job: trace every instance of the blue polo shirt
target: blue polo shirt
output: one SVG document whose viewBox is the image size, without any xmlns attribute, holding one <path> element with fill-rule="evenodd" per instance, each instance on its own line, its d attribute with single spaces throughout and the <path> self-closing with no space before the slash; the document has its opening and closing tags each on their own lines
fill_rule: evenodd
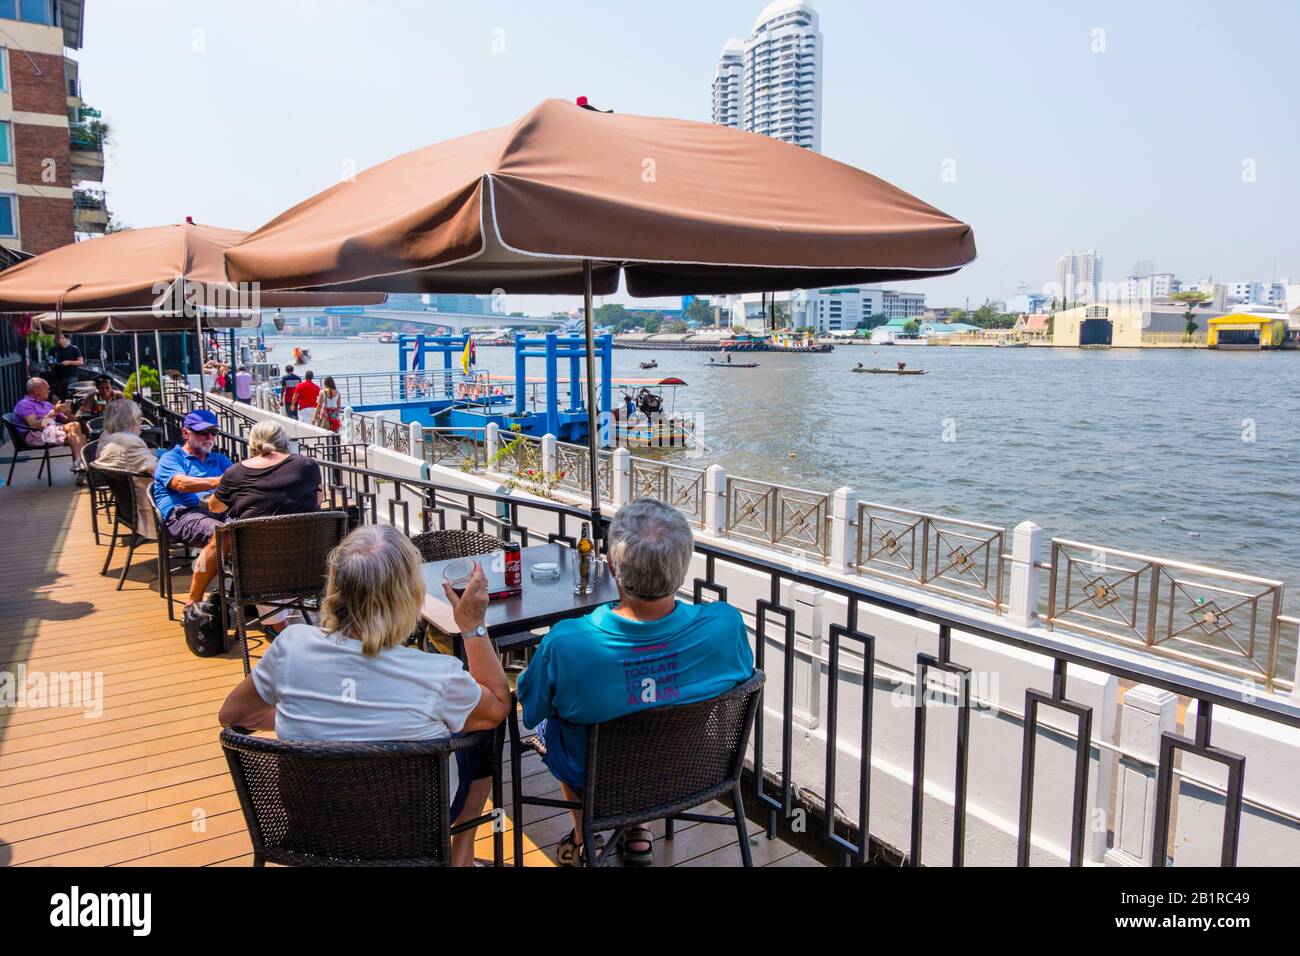
<svg viewBox="0 0 1300 956">
<path fill-rule="evenodd" d="M 173 477 L 180 475 L 199 478 L 219 478 L 234 464 L 226 455 L 213 451 L 202 461 L 185 450 L 184 446 L 177 446 L 161 455 L 155 472 L 151 493 L 165 521 L 176 507 L 199 507 L 203 498 L 212 493 L 183 493 L 169 489 L 168 485 Z"/>
<path fill-rule="evenodd" d="M 579 789 L 585 778 L 587 726 L 658 706 L 696 702 L 713 698 L 748 679 L 753 674 L 753 657 L 744 620 L 734 607 L 720 602 L 695 605 L 678 602 L 672 613 L 654 622 L 635 622 L 614 613 L 612 605 L 603 605 L 584 618 L 560 622 L 545 636 L 526 671 L 518 678 L 517 693 L 527 727 L 541 726 L 547 749 L 544 760 L 556 778 Z"/>
</svg>

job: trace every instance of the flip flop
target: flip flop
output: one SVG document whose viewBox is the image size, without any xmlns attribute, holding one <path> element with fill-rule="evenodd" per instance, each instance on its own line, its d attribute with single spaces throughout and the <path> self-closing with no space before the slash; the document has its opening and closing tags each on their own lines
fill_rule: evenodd
<svg viewBox="0 0 1300 956">
<path fill-rule="evenodd" d="M 653 834 L 647 826 L 628 827 L 624 832 L 621 839 L 621 851 L 624 864 L 628 866 L 649 866 L 653 864 Z M 634 843 L 643 844 L 646 848 L 642 850 L 631 850 L 630 845 Z"/>
</svg>

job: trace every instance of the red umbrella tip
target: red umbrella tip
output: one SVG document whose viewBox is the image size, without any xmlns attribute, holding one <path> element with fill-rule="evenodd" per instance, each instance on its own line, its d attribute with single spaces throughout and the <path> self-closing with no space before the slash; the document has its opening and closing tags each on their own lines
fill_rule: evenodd
<svg viewBox="0 0 1300 956">
<path fill-rule="evenodd" d="M 576 105 L 580 107 L 586 107 L 590 104 L 587 96 L 579 96 L 576 100 Z"/>
</svg>

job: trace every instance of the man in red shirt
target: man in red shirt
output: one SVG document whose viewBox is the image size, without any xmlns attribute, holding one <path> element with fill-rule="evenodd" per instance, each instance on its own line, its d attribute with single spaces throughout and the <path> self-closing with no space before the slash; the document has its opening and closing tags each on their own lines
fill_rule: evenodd
<svg viewBox="0 0 1300 956">
<path fill-rule="evenodd" d="M 309 369 L 304 376 L 304 380 L 293 389 L 292 399 L 299 421 L 311 424 L 314 419 L 321 389 L 314 381 L 314 373 Z"/>
</svg>

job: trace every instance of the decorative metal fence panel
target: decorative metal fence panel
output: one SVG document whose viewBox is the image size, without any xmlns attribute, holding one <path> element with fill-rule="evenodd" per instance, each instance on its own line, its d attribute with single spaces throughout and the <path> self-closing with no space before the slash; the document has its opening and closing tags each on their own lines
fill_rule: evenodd
<svg viewBox="0 0 1300 956">
<path fill-rule="evenodd" d="M 566 443 L 556 442 L 556 468 L 559 478 L 556 484 L 564 489 L 589 495 L 591 488 L 589 451 L 586 447 Z M 612 479 L 613 475 L 612 452 L 600 451 L 597 459 L 599 495 L 602 501 L 612 501 Z"/>
<path fill-rule="evenodd" d="M 1005 529 L 993 526 L 866 502 L 858 502 L 855 569 L 860 573 L 890 578 L 999 610 L 1003 607 L 1004 566 L 1007 560 Z"/>
<path fill-rule="evenodd" d="M 453 464 L 459 467 L 475 470 L 482 466 L 485 459 L 485 453 L 483 445 L 475 435 L 426 427 L 423 431 L 423 450 L 424 460 L 430 464 Z"/>
<path fill-rule="evenodd" d="M 704 527 L 704 471 L 631 456 L 631 498 L 654 497 L 666 502 L 681 512 L 695 525 Z"/>
<path fill-rule="evenodd" d="M 726 484 L 726 514 L 725 531 L 728 536 L 757 542 L 816 556 L 825 561 L 829 555 L 830 496 L 813 491 L 730 477 Z"/>
<path fill-rule="evenodd" d="M 1283 582 L 1054 538 L 1052 545 L 1047 617 L 1048 628 L 1061 627 L 1134 646 L 1262 683 L 1270 692 L 1279 681 L 1278 662 L 1284 587 Z"/>
</svg>

